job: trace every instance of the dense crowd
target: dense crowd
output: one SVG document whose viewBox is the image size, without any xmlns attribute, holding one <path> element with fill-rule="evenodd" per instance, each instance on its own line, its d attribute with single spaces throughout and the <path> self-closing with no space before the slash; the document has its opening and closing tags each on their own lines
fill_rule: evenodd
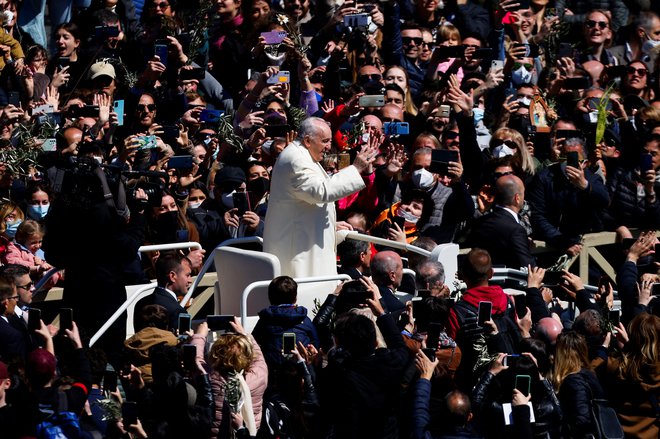
<svg viewBox="0 0 660 439">
<path fill-rule="evenodd" d="M 660 246 L 660 2 L 645 0 L 416 0 L 346 1 L 323 0 L 0 0 L 0 437 L 267 438 L 658 438 L 660 430 Z M 180 302 L 214 247 L 230 238 L 264 236 L 264 248 L 279 257 L 283 273 L 268 286 L 269 303 L 250 332 L 229 316 L 190 317 Z M 334 245 L 337 230 L 352 230 L 429 250 L 448 242 L 472 249 L 460 259 L 457 284 L 446 285 L 443 265 L 414 253 L 349 239 Z M 577 255 L 586 253 L 585 234 L 615 231 L 617 241 L 601 250 L 617 277 L 610 279 L 592 265 L 586 280 L 566 269 Z M 354 279 L 342 284 L 313 310 L 297 305 L 297 277 L 336 271 Z M 90 349 L 89 339 L 126 299 L 126 286 L 150 283 L 155 278 L 159 287 L 135 305 L 133 335 L 127 339 L 125 314 Z M 508 294 L 492 279 L 495 265 L 527 271 L 525 294 Z M 203 249 L 138 253 L 141 245 L 197 241 Z M 63 286 L 62 308 L 54 309 L 34 293 Z M 534 240 L 546 241 L 547 252 L 533 252 Z M 404 262 L 416 273 L 404 276 Z"/>
</svg>

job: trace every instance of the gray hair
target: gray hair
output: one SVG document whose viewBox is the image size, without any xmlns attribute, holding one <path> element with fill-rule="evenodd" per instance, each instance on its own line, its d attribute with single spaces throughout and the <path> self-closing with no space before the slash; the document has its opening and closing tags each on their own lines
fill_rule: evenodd
<svg viewBox="0 0 660 439">
<path fill-rule="evenodd" d="M 634 21 L 633 19 L 633 25 L 634 29 L 641 27 L 644 31 L 648 33 L 652 30 L 653 22 L 655 18 L 659 18 L 657 14 L 651 11 L 642 11 Z"/>
<path fill-rule="evenodd" d="M 301 141 L 307 136 L 312 136 L 319 135 L 321 128 L 321 124 L 324 124 L 325 126 L 329 126 L 328 122 L 321 118 L 317 117 L 308 117 L 301 123 L 298 134 L 298 140 Z"/>
<path fill-rule="evenodd" d="M 445 273 L 444 266 L 438 261 L 431 260 L 422 262 L 416 269 L 416 284 L 419 290 L 420 288 L 425 289 L 427 285 L 434 285 L 437 283 L 443 285 L 445 281 Z"/>
<path fill-rule="evenodd" d="M 584 139 L 583 139 L 579 137 L 573 137 L 565 140 L 564 147 L 565 148 L 579 147 L 582 154 L 585 159 L 588 155 L 588 154 L 585 143 Z"/>
<path fill-rule="evenodd" d="M 431 155 L 432 153 L 432 149 L 427 147 L 423 147 L 418 149 L 413 153 L 413 157 L 420 155 Z"/>
</svg>

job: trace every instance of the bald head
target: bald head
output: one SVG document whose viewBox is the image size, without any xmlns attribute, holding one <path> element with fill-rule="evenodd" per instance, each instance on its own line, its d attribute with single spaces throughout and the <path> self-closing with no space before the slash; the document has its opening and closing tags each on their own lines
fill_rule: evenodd
<svg viewBox="0 0 660 439">
<path fill-rule="evenodd" d="M 366 128 L 371 128 L 380 132 L 382 132 L 383 127 L 383 123 L 381 121 L 377 116 L 371 115 L 366 115 L 362 118 L 362 122 L 364 122 Z"/>
<path fill-rule="evenodd" d="M 536 338 L 545 342 L 547 346 L 551 346 L 555 345 L 558 335 L 562 332 L 563 328 L 562 324 L 554 318 L 550 317 L 547 317 L 540 319 L 536 326 L 535 334 L 535 338 Z"/>
<path fill-rule="evenodd" d="M 380 286 L 386 286 L 394 289 L 397 288 L 400 284 L 403 273 L 403 266 L 401 258 L 398 254 L 392 251 L 381 251 L 374 256 L 371 261 L 371 266 L 372 278 L 375 283 Z"/>
<path fill-rule="evenodd" d="M 380 119 L 385 122 L 404 122 L 404 114 L 402 108 L 394 104 L 386 104 L 381 108 L 380 113 Z"/>
<path fill-rule="evenodd" d="M 454 390 L 446 395 L 445 400 L 447 411 L 449 415 L 449 421 L 452 426 L 465 427 L 472 417 L 470 400 L 468 396 L 459 390 Z"/>
<path fill-rule="evenodd" d="M 524 199 L 524 191 L 525 189 L 524 184 L 521 179 L 514 175 L 506 175 L 497 179 L 495 185 L 496 192 L 495 201 L 497 204 L 518 212 L 522 207 Z"/>
</svg>

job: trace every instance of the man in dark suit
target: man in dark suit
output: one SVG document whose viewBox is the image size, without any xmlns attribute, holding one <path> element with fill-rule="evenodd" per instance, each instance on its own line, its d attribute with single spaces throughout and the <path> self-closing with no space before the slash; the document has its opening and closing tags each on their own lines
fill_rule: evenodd
<svg viewBox="0 0 660 439">
<path fill-rule="evenodd" d="M 368 274 L 371 257 L 371 246 L 368 242 L 351 239 L 346 239 L 337 246 L 337 251 L 341 267 L 338 268 L 338 274 L 348 274 L 352 279 L 356 280 L 363 276 Z"/>
<path fill-rule="evenodd" d="M 530 265 L 535 265 L 534 260 L 530 252 L 530 246 L 525 229 L 520 224 L 519 213 L 523 206 L 525 191 L 524 182 L 514 175 L 506 175 L 497 179 L 495 183 L 495 205 L 492 212 L 480 218 L 475 222 L 466 242 L 468 246 L 481 248 L 487 250 L 491 256 L 492 263 L 498 265 L 505 265 L 510 268 L 518 269 Z"/>
<path fill-rule="evenodd" d="M 12 315 L 7 316 L 9 323 L 16 329 L 22 333 L 26 342 L 27 352 L 31 351 L 39 346 L 39 340 L 37 334 L 30 334 L 27 327 L 28 319 L 28 310 L 32 302 L 34 289 L 35 291 L 34 283 L 31 279 L 29 273 L 29 268 L 25 266 L 17 264 L 8 264 L 0 268 L 0 278 L 14 287 L 14 294 L 18 299 Z"/>
<path fill-rule="evenodd" d="M 372 280 L 378 287 L 381 294 L 383 304 L 389 312 L 399 313 L 405 310 L 405 305 L 398 299 L 394 293 L 401 284 L 403 276 L 403 264 L 400 256 L 396 253 L 392 251 L 380 251 L 372 259 L 371 264 Z"/>
<path fill-rule="evenodd" d="M 0 280 L 0 359 L 6 362 L 15 358 L 25 359 L 27 354 L 27 345 L 24 334 L 13 326 L 9 320 L 15 316 L 15 309 L 18 300 L 18 296 L 13 285 L 4 281 Z"/>
<path fill-rule="evenodd" d="M 160 256 L 156 263 L 156 274 L 158 285 L 152 294 L 140 300 L 135 307 L 134 316 L 139 315 L 140 311 L 147 305 L 157 304 L 162 306 L 166 309 L 168 313 L 170 329 L 175 329 L 178 325 L 178 314 L 185 313 L 185 309 L 179 303 L 180 297 L 184 296 L 192 281 L 191 276 L 191 264 L 188 259 L 178 254 L 168 254 Z"/>
</svg>

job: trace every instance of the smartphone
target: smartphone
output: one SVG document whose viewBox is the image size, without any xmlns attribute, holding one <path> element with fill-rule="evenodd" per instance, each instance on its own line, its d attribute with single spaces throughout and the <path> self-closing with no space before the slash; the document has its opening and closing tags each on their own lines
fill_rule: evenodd
<svg viewBox="0 0 660 439">
<path fill-rule="evenodd" d="M 179 76 L 182 81 L 189 80 L 201 80 L 205 78 L 205 70 L 202 68 L 196 68 L 198 67 L 190 69 L 182 69 L 179 74 Z"/>
<path fill-rule="evenodd" d="M 519 319 L 524 317 L 527 312 L 526 303 L 526 295 L 522 294 L 520 294 L 515 296 L 514 300 L 515 304 L 516 313 Z"/>
<path fill-rule="evenodd" d="M 207 123 L 218 123 L 224 112 L 220 110 L 205 109 L 201 111 L 199 118 L 200 122 Z"/>
<path fill-rule="evenodd" d="M 96 38 L 101 39 L 106 39 L 112 37 L 117 37 L 119 34 L 119 26 L 95 26 L 95 30 L 94 34 Z"/>
<path fill-rule="evenodd" d="M 180 134 L 180 130 L 178 126 L 168 125 L 162 127 L 163 132 L 162 137 L 163 139 L 168 140 L 174 140 L 178 138 Z"/>
<path fill-rule="evenodd" d="M 283 351 L 285 355 L 287 355 L 291 353 L 291 351 L 295 349 L 296 345 L 296 334 L 294 333 L 288 332 L 284 332 L 282 337 L 282 341 Z"/>
<path fill-rule="evenodd" d="M 237 215 L 241 217 L 248 211 L 250 211 L 249 194 L 246 192 L 234 192 L 232 196 L 234 208 L 238 208 Z"/>
<path fill-rule="evenodd" d="M 478 48 L 473 52 L 472 57 L 474 59 L 487 59 L 492 58 L 493 54 L 493 50 L 490 48 Z"/>
<path fill-rule="evenodd" d="M 655 260 L 656 262 L 660 262 L 660 244 L 656 244 L 654 250 Z"/>
<path fill-rule="evenodd" d="M 139 145 L 138 148 L 140 150 L 153 149 L 157 148 L 157 143 L 156 136 L 152 135 L 147 135 L 145 136 L 138 136 L 136 139 Z"/>
<path fill-rule="evenodd" d="M 569 90 L 581 90 L 588 89 L 591 85 L 591 80 L 587 77 L 573 77 L 564 79 L 563 88 Z"/>
<path fill-rule="evenodd" d="M 525 10 L 530 8 L 530 0 L 518 0 L 519 5 L 518 10 Z"/>
<path fill-rule="evenodd" d="M 351 165 L 350 158 L 350 154 L 346 153 L 341 153 L 337 155 L 338 159 L 338 170 L 341 170 Z"/>
<path fill-rule="evenodd" d="M 190 241 L 189 237 L 189 233 L 187 229 L 180 229 L 176 231 L 175 242 L 179 243 L 180 242 L 186 242 Z"/>
<path fill-rule="evenodd" d="M 179 334 L 183 334 L 191 330 L 191 324 L 192 318 L 190 314 L 186 313 L 179 313 L 178 318 L 178 326 Z"/>
<path fill-rule="evenodd" d="M 364 95 L 359 97 L 359 106 L 364 107 L 383 107 L 385 104 L 385 96 L 381 95 Z"/>
<path fill-rule="evenodd" d="M 103 390 L 110 392 L 115 392 L 117 389 L 117 375 L 116 371 L 105 370 L 103 380 Z"/>
<path fill-rule="evenodd" d="M 113 108 L 115 113 L 117 114 L 118 126 L 123 126 L 124 124 L 124 100 L 115 100 L 113 104 Z"/>
<path fill-rule="evenodd" d="M 395 216 L 391 218 L 392 226 L 393 228 L 394 224 L 398 225 L 401 230 L 404 230 L 405 219 L 403 217 Z"/>
<path fill-rule="evenodd" d="M 435 361 L 436 358 L 435 353 L 435 349 L 429 348 L 423 348 L 422 351 L 431 362 Z"/>
<path fill-rule="evenodd" d="M 430 322 L 428 327 L 426 343 L 427 348 L 434 350 L 438 348 L 440 339 L 440 333 L 443 328 L 442 324 Z"/>
<path fill-rule="evenodd" d="M 233 327 L 229 324 L 234 321 L 234 315 L 209 315 L 206 320 L 210 331 L 233 331 Z"/>
<path fill-rule="evenodd" d="M 59 70 L 61 70 L 66 67 L 70 65 L 70 57 L 60 57 L 59 56 L 58 61 Z"/>
<path fill-rule="evenodd" d="M 59 312 L 60 320 L 60 331 L 69 330 L 73 330 L 73 310 L 70 308 L 61 308 Z"/>
<path fill-rule="evenodd" d="M 191 169 L 193 166 L 193 157 L 190 155 L 183 155 L 181 156 L 176 156 L 170 157 L 167 163 L 168 169 Z"/>
<path fill-rule="evenodd" d="M 531 377 L 528 375 L 516 375 L 515 382 L 515 388 L 521 392 L 524 396 L 529 396 L 530 392 L 531 384 Z"/>
<path fill-rule="evenodd" d="M 557 58 L 565 58 L 563 57 L 572 58 L 573 56 L 574 50 L 572 45 L 569 43 L 560 43 L 559 48 L 557 54 Z"/>
<path fill-rule="evenodd" d="M 165 44 L 155 44 L 154 47 L 154 55 L 159 57 L 159 61 L 167 68 L 168 54 L 168 46 Z"/>
<path fill-rule="evenodd" d="M 580 131 L 576 130 L 563 130 L 561 129 L 556 131 L 556 138 L 568 139 L 571 138 L 580 138 L 582 137 L 582 133 Z"/>
<path fill-rule="evenodd" d="M 461 45 L 453 46 L 446 46 L 442 45 L 435 48 L 439 52 L 437 56 L 442 59 L 455 58 L 463 58 L 465 50 L 465 46 Z"/>
<path fill-rule="evenodd" d="M 431 159 L 431 163 L 429 169 L 430 173 L 435 173 L 441 175 L 447 175 L 448 171 L 448 163 L 453 162 L 457 163 L 459 160 L 459 152 L 451 150 L 432 150 Z"/>
<path fill-rule="evenodd" d="M 572 167 L 578 169 L 580 168 L 579 161 L 579 156 L 577 151 L 570 151 L 566 153 L 567 159 L 567 165 Z"/>
<path fill-rule="evenodd" d="M 8 105 L 12 105 L 16 107 L 20 107 L 20 96 L 19 92 L 13 91 L 9 91 L 7 94 Z"/>
<path fill-rule="evenodd" d="M 660 296 L 660 283 L 654 283 L 652 286 L 651 290 L 651 294 L 654 296 Z"/>
<path fill-rule="evenodd" d="M 599 279 L 598 283 L 598 287 L 599 289 L 604 286 L 606 287 L 610 285 L 611 283 L 610 278 L 607 276 L 600 276 Z"/>
<path fill-rule="evenodd" d="M 268 84 L 277 84 L 290 83 L 290 72 L 288 71 L 279 71 L 278 73 L 268 78 L 267 83 Z"/>
<path fill-rule="evenodd" d="M 503 362 L 503 366 L 513 367 L 516 365 L 518 360 L 519 360 L 520 356 L 519 354 L 508 354 L 504 357 Z"/>
<path fill-rule="evenodd" d="M 122 405 L 122 421 L 125 429 L 129 427 L 129 426 L 137 424 L 138 414 L 138 407 L 136 402 L 126 401 Z"/>
<path fill-rule="evenodd" d="M 430 297 L 431 294 L 430 289 L 418 289 L 417 292 L 417 296 L 423 299 Z"/>
<path fill-rule="evenodd" d="M 72 106 L 69 110 L 72 117 L 88 117 L 95 118 L 99 117 L 100 111 L 99 106 L 95 105 L 86 105 L 82 106 Z"/>
<path fill-rule="evenodd" d="M 504 61 L 502 60 L 492 60 L 491 63 L 490 71 L 503 70 L 504 66 Z"/>
<path fill-rule="evenodd" d="M 196 370 L 196 349 L 195 345 L 191 344 L 183 344 L 183 361 L 184 369 L 188 371 L 192 371 Z"/>
<path fill-rule="evenodd" d="M 449 105 L 440 105 L 439 109 L 438 116 L 444 118 L 448 118 L 450 117 L 451 109 Z"/>
<path fill-rule="evenodd" d="M 525 47 L 526 49 L 525 53 L 517 57 L 518 59 L 523 58 L 534 58 L 539 56 L 539 48 L 537 45 L 526 43 L 514 43 L 514 47 Z"/>
<path fill-rule="evenodd" d="M 28 330 L 31 332 L 37 329 L 41 329 L 41 310 L 36 308 L 29 308 L 28 315 Z"/>
<path fill-rule="evenodd" d="M 409 135 L 409 122 L 385 122 L 383 125 L 383 130 L 384 134 L 388 136 L 403 135 Z"/>
<path fill-rule="evenodd" d="M 609 310 L 608 317 L 608 318 L 612 325 L 616 327 L 619 325 L 620 321 L 620 317 L 621 311 L 618 309 L 612 309 L 614 310 Z"/>
<path fill-rule="evenodd" d="M 280 44 L 287 37 L 288 33 L 285 31 L 272 31 L 268 32 L 263 32 L 259 35 L 264 38 L 266 45 L 271 45 Z"/>
<path fill-rule="evenodd" d="M 652 158 L 651 154 L 646 153 L 642 153 L 640 157 L 640 172 L 645 173 L 651 170 L 652 170 L 653 166 L 652 162 Z"/>
<path fill-rule="evenodd" d="M 478 326 L 483 327 L 486 321 L 491 320 L 492 302 L 488 301 L 480 301 L 478 307 Z"/>
<path fill-rule="evenodd" d="M 369 14 L 362 13 L 360 14 L 351 14 L 344 16 L 344 24 L 346 27 L 357 28 L 367 28 L 369 25 Z"/>
<path fill-rule="evenodd" d="M 291 129 L 290 125 L 286 124 L 275 124 L 271 125 L 269 124 L 263 126 L 266 132 L 266 136 L 272 138 L 285 138 L 287 134 Z"/>
<path fill-rule="evenodd" d="M 43 143 L 41 145 L 41 149 L 46 152 L 51 152 L 56 151 L 57 147 L 57 142 L 55 138 L 47 138 L 49 139 L 44 139 Z"/>
</svg>

